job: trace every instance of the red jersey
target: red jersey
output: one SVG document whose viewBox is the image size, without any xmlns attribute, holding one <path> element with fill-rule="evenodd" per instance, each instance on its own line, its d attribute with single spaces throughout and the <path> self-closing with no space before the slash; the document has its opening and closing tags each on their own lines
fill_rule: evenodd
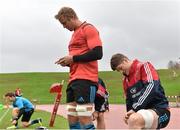
<svg viewBox="0 0 180 130">
<path fill-rule="evenodd" d="M 125 76 L 123 84 L 125 93 L 126 95 L 126 101 L 127 111 L 131 110 L 132 109 L 135 111 L 137 111 L 141 109 L 163 108 L 168 108 L 168 102 L 164 92 L 164 90 L 162 86 L 156 70 L 155 69 L 152 65 L 151 63 L 147 62 L 143 63 L 137 60 L 134 60 L 133 63 L 130 68 L 128 76 Z"/>
<path fill-rule="evenodd" d="M 71 56 L 77 55 L 81 55 L 98 46 L 102 46 L 102 44 L 101 40 L 99 36 L 99 33 L 95 27 L 85 22 L 79 27 L 79 28 L 75 30 L 71 38 L 69 45 L 69 55 L 73 55 Z M 70 65 L 70 77 L 69 82 L 70 82 L 77 79 L 84 79 L 89 80 L 94 82 L 98 82 L 98 66 L 97 59 L 96 61 L 84 62 L 75 62 Z"/>
</svg>

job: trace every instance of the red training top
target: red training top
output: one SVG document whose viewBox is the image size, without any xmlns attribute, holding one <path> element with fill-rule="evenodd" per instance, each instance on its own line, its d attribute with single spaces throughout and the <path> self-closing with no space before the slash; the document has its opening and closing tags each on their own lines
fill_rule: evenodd
<svg viewBox="0 0 180 130">
<path fill-rule="evenodd" d="M 97 46 L 102 46 L 102 44 L 101 40 L 99 36 L 99 33 L 95 27 L 85 22 L 79 27 L 79 28 L 75 30 L 72 36 L 68 46 L 69 50 L 69 55 L 73 55 L 71 56 L 77 55 L 81 55 L 96 47 Z M 97 59 L 96 61 L 86 62 L 75 62 L 70 65 L 70 77 L 69 82 L 70 82 L 77 79 L 84 79 L 89 80 L 94 82 L 98 82 L 98 66 Z"/>
</svg>

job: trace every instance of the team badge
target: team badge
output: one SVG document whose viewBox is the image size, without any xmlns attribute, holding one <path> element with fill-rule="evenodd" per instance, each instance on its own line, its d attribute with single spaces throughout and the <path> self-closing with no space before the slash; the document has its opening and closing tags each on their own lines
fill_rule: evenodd
<svg viewBox="0 0 180 130">
<path fill-rule="evenodd" d="M 130 91 L 133 95 L 134 94 L 137 92 L 136 89 L 137 88 L 134 88 L 130 89 Z"/>
</svg>

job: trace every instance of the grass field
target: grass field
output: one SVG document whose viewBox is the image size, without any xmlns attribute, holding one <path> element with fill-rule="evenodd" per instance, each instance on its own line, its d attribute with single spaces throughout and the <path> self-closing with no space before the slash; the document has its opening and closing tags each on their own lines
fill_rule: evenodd
<svg viewBox="0 0 180 130">
<path fill-rule="evenodd" d="M 12 112 L 11 108 L 6 115 L 5 115 L 3 119 L 1 119 L 1 118 L 3 115 L 7 110 L 8 109 L 3 109 L 5 110 L 1 110 L 0 113 L 0 129 L 5 129 L 10 126 L 11 126 L 10 119 L 11 121 L 11 110 Z M 52 128 L 47 126 L 49 126 L 50 114 L 50 113 L 42 111 L 35 111 L 34 114 L 33 114 L 31 119 L 35 119 L 41 117 L 43 121 L 43 126 L 48 127 L 46 128 L 50 129 Z M 68 128 L 68 124 L 66 119 L 60 116 L 57 116 L 55 121 L 53 129 L 66 129 Z M 28 128 L 25 129 L 33 129 L 39 126 L 39 124 L 37 124 L 35 125 L 31 126 Z M 20 121 L 19 124 L 20 126 Z"/>
<path fill-rule="evenodd" d="M 51 85 L 52 84 L 56 82 L 61 82 L 61 80 L 65 80 L 64 84 L 63 89 L 62 103 L 65 103 L 66 98 L 65 97 L 65 92 L 68 80 L 68 73 L 15 73 L 11 74 L 0 74 L 0 103 L 4 103 L 3 95 L 7 92 L 11 91 L 11 92 L 15 90 L 16 88 L 20 88 L 23 92 L 23 96 L 28 98 L 28 99 L 32 100 L 36 99 L 38 104 L 52 104 L 54 103 L 54 99 L 56 95 L 52 94 L 49 93 L 49 89 Z M 99 76 L 105 81 L 106 85 L 108 88 L 110 95 L 109 102 L 115 104 L 120 103 L 124 103 L 123 93 L 122 88 L 122 76 L 120 73 L 114 72 L 110 71 L 112 72 L 100 72 Z M 177 75 L 177 77 L 173 77 L 173 75 L 172 70 L 159 70 L 158 72 L 160 76 L 162 84 L 164 87 L 166 95 L 180 95 L 180 70 L 176 71 Z M 34 119 L 40 117 L 43 119 L 43 125 L 47 127 L 49 123 L 50 113 L 41 111 L 37 111 L 33 114 L 32 119 Z M 67 120 L 59 116 L 57 116 L 55 124 L 53 128 L 54 129 L 67 129 L 68 127 Z M 11 114 L 11 110 L 10 110 L 5 117 L 1 120 L 0 121 L 0 129 L 4 129 L 12 124 L 10 124 Z M 0 120 L 3 114 L 7 111 L 5 110 L 1 110 L 0 113 Z M 34 126 L 29 127 L 34 128 L 38 126 L 38 125 Z"/>
<path fill-rule="evenodd" d="M 6 92 L 13 91 L 18 87 L 21 88 L 24 97 L 26 97 L 32 100 L 36 99 L 38 104 L 50 104 L 54 103 L 54 101 L 55 95 L 49 93 L 49 89 L 51 85 L 52 84 L 56 82 L 61 82 L 61 80 L 65 80 L 64 84 L 63 89 L 62 103 L 65 103 L 66 98 L 65 97 L 65 92 L 68 80 L 68 73 L 57 73 L 53 72 L 55 73 L 24 73 L 4 74 L 0 74 L 0 95 L 2 95 L 0 99 L 0 103 L 4 103 L 3 96 Z M 109 99 L 110 103 L 124 103 L 123 93 L 122 88 L 122 82 L 121 84 L 122 77 L 120 73 L 111 71 L 108 71 L 104 72 L 100 72 L 99 75 L 105 82 L 110 94 L 110 98 Z M 173 77 L 173 75 L 172 70 L 166 70 L 159 70 L 158 72 L 159 74 L 166 93 L 166 95 L 180 95 L 180 70 L 177 70 L 176 72 L 178 76 L 177 77 Z"/>
</svg>

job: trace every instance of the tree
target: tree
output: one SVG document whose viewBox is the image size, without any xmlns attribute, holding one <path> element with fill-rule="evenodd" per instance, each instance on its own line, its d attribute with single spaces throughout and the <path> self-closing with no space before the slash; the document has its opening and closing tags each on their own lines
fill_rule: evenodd
<svg viewBox="0 0 180 130">
<path fill-rule="evenodd" d="M 180 62 L 176 61 L 174 61 L 170 60 L 168 63 L 168 69 L 180 69 Z M 179 57 L 179 59 L 180 59 L 180 58 Z"/>
</svg>

